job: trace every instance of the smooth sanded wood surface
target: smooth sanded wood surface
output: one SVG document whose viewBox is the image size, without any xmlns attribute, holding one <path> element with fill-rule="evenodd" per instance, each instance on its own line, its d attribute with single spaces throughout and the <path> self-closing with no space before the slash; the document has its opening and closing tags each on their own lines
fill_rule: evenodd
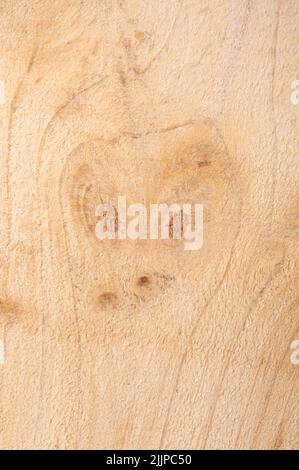
<svg viewBox="0 0 299 470">
<path fill-rule="evenodd" d="M 1 165 L 0 170 L 0 335 L 3 352 L 0 367 L 0 445 L 1 449 L 211 449 L 249 448 L 298 449 L 298 422 L 299 366 L 291 362 L 291 343 L 299 337 L 298 306 L 298 209 L 299 107 L 291 100 L 292 83 L 299 78 L 299 1 L 290 0 L 0 0 L 0 77 L 1 83 L 0 128 Z M 102 201 L 115 201 L 118 195 L 126 196 L 128 203 L 179 202 L 204 204 L 204 244 L 200 251 L 184 251 L 181 241 L 145 240 L 98 240 L 95 235 L 95 206 Z"/>
</svg>

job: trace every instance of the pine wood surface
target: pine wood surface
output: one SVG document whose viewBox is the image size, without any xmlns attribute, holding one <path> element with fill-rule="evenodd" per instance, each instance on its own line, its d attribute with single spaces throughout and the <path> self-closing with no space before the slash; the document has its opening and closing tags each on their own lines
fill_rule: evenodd
<svg viewBox="0 0 299 470">
<path fill-rule="evenodd" d="M 5 356 L 0 368 L 0 449 L 296 449 L 299 442 L 298 367 L 290 362 L 291 343 L 299 337 L 298 306 L 298 175 L 299 107 L 291 103 L 292 83 L 299 78 L 299 2 L 295 0 L 0 0 L 0 78 L 4 89 L 0 109 L 1 164 L 0 182 L 0 334 Z M 129 203 L 192 201 L 204 205 L 204 242 L 201 251 L 184 251 L 180 242 L 156 240 L 98 240 L 95 236 L 95 205 L 101 201 L 114 201 L 118 195 L 125 195 Z"/>
</svg>

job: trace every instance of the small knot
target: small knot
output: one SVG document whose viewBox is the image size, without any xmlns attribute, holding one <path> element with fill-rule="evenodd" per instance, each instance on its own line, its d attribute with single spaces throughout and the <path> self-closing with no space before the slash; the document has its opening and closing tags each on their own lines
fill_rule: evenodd
<svg viewBox="0 0 299 470">
<path fill-rule="evenodd" d="M 139 277 L 138 282 L 137 280 L 137 285 L 140 287 L 144 287 L 149 285 L 151 282 L 148 276 L 142 275 L 144 276 Z"/>
<path fill-rule="evenodd" d="M 106 308 L 110 306 L 114 308 L 117 307 L 117 306 L 119 302 L 118 297 L 115 293 L 108 291 L 101 294 L 98 299 L 99 303 L 101 306 Z"/>
</svg>

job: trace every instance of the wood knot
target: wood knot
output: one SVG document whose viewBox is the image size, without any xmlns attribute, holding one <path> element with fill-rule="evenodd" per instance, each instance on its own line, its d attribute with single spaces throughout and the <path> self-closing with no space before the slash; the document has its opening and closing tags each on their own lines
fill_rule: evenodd
<svg viewBox="0 0 299 470">
<path fill-rule="evenodd" d="M 17 326 L 23 329 L 27 334 L 32 335 L 36 334 L 39 327 L 39 318 L 38 313 L 34 306 L 31 306 L 25 309 L 21 304 L 7 297 L 3 296 L 0 299 L 0 326 L 6 327 L 10 327 Z"/>
<path fill-rule="evenodd" d="M 119 303 L 119 300 L 118 295 L 110 291 L 107 291 L 103 293 L 98 297 L 98 302 L 101 307 L 104 308 L 108 308 L 110 307 L 115 308 L 117 307 Z"/>
<path fill-rule="evenodd" d="M 150 285 L 151 281 L 149 277 L 144 275 L 144 276 L 139 277 L 139 279 L 137 281 L 137 286 L 141 287 L 145 287 Z"/>
<path fill-rule="evenodd" d="M 19 318 L 22 312 L 21 307 L 20 309 L 19 305 L 14 302 L 7 299 L 0 298 L 0 323 L 9 323 L 13 321 L 14 320 Z"/>
<path fill-rule="evenodd" d="M 146 274 L 140 276 L 136 281 L 136 289 L 135 294 L 138 299 L 144 302 L 146 299 L 155 298 L 162 292 L 164 292 L 170 285 L 170 284 L 174 279 L 174 277 L 166 274 L 160 273 L 155 272 L 150 275 Z"/>
</svg>

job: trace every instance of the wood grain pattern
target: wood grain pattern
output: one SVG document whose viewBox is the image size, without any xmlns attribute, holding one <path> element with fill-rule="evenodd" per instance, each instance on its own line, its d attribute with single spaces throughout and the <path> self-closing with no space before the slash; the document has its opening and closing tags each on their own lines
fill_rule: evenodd
<svg viewBox="0 0 299 470">
<path fill-rule="evenodd" d="M 299 107 L 291 103 L 291 83 L 299 77 L 299 2 L 295 0 L 82 0 L 0 0 L 0 77 L 4 92 L 0 107 L 1 166 L 0 171 L 0 328 L 6 359 L 0 366 L 0 449 L 234 449 L 296 449 L 299 442 L 298 367 L 290 362 L 291 343 L 299 337 L 298 306 L 298 173 Z M 204 205 L 204 247 L 198 252 L 184 252 L 180 242 L 157 240 L 98 240 L 95 236 L 95 206 L 102 201 L 115 201 L 122 194 L 130 202 L 198 202 Z"/>
</svg>

